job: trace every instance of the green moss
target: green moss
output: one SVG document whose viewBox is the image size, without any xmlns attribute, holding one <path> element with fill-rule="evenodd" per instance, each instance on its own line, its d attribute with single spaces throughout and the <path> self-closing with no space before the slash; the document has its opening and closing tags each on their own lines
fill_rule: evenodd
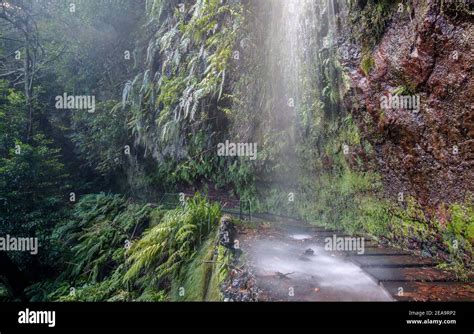
<svg viewBox="0 0 474 334">
<path fill-rule="evenodd" d="M 222 300 L 221 289 L 221 285 L 228 276 L 228 271 L 230 259 L 231 257 L 229 251 L 225 248 L 219 245 L 218 250 L 217 262 L 214 267 L 210 278 L 207 290 L 206 299 L 204 300 L 211 301 L 218 301 Z"/>
<path fill-rule="evenodd" d="M 375 62 L 373 57 L 369 54 L 364 54 L 361 60 L 360 67 L 365 75 L 366 76 L 368 76 L 375 65 Z"/>
<path fill-rule="evenodd" d="M 422 255 L 444 258 L 442 265 L 443 268 L 453 270 L 459 278 L 467 278 L 469 273 L 472 269 L 472 227 L 474 223 L 473 205 L 468 203 L 455 203 L 449 206 L 448 210 L 442 210 L 442 219 L 435 216 L 430 218 L 427 217 L 423 209 L 416 201 L 413 197 L 407 197 L 406 202 L 406 208 L 394 207 L 392 213 L 395 218 L 390 224 L 390 232 L 388 236 L 394 243 L 404 248 L 409 249 L 413 248 L 412 242 L 416 243 Z"/>
<path fill-rule="evenodd" d="M 405 84 L 399 86 L 392 91 L 392 94 L 396 95 L 400 95 L 404 96 L 407 95 L 411 95 L 415 94 L 415 87 L 411 84 Z"/>
<path fill-rule="evenodd" d="M 384 31 L 394 12 L 398 3 L 397 1 L 387 0 L 368 0 L 368 3 L 362 8 L 352 5 L 350 11 L 349 17 L 351 24 L 352 34 L 356 42 L 361 45 L 370 50 L 375 46 L 383 35 Z"/>
<path fill-rule="evenodd" d="M 173 282 L 170 294 L 171 299 L 177 301 L 221 301 L 220 286 L 227 275 L 227 265 L 229 257 L 226 249 L 221 246 L 216 246 L 217 238 L 217 230 L 210 235 L 210 236 L 202 245 L 196 255 L 189 264 L 185 266 L 185 270 L 182 280 L 177 280 Z"/>
<path fill-rule="evenodd" d="M 465 203 L 464 204 L 454 203 L 449 208 L 449 220 L 445 226 L 444 226 L 438 222 L 438 228 L 441 232 L 441 235 L 445 245 L 450 255 L 451 261 L 454 265 L 457 263 L 461 263 L 467 268 L 473 265 L 471 263 L 473 256 L 473 248 L 474 212 L 474 205 Z"/>
<path fill-rule="evenodd" d="M 388 209 L 386 203 L 382 200 L 375 196 L 374 192 L 380 184 L 379 178 L 376 174 L 370 173 L 362 173 L 347 169 L 341 170 L 340 174 L 325 174 L 320 177 L 318 187 L 313 190 L 312 196 L 308 196 L 305 203 L 299 207 L 302 214 L 310 221 L 316 224 L 332 228 L 341 229 L 351 233 L 365 233 L 376 236 L 382 235 L 386 232 L 387 216 Z"/>
<path fill-rule="evenodd" d="M 367 196 L 361 199 L 359 206 L 360 214 L 358 217 L 359 223 L 363 228 L 362 231 L 368 234 L 377 238 L 383 237 L 387 235 L 389 228 L 390 222 L 392 218 L 390 214 L 389 204 L 384 200 L 377 198 L 373 196 Z"/>
</svg>

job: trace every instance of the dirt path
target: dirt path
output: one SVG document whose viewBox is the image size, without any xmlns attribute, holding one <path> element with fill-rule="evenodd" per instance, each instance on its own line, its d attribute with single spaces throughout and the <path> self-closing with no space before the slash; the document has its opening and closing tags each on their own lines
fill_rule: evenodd
<svg viewBox="0 0 474 334">
<path fill-rule="evenodd" d="M 406 300 L 474 300 L 474 286 L 472 282 L 457 282 L 453 274 L 433 268 L 436 264 L 433 260 L 414 256 L 394 248 L 382 247 L 369 240 L 364 239 L 364 253 L 359 255 L 357 251 L 329 251 L 324 248 L 326 237 L 346 237 L 342 233 L 304 225 L 293 226 L 277 224 L 259 224 L 257 228 L 239 228 L 238 240 L 243 252 L 243 259 L 255 276 L 258 287 L 262 290 L 261 300 L 282 301 L 383 301 Z"/>
</svg>

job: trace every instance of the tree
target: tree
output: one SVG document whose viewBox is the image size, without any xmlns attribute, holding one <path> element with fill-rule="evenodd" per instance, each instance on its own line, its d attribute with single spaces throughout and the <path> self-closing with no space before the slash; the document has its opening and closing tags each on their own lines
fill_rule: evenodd
<svg viewBox="0 0 474 334">
<path fill-rule="evenodd" d="M 28 116 L 27 139 L 31 137 L 33 117 L 32 112 L 32 94 L 33 84 L 36 72 L 41 49 L 39 42 L 39 34 L 35 20 L 33 18 L 33 7 L 31 1 L 24 1 L 18 0 L 16 1 L 2 1 L 0 4 L 0 19 L 10 23 L 10 32 L 14 37 L 3 37 L 1 38 L 23 44 L 23 46 L 14 51 L 15 56 L 14 61 L 8 62 L 3 62 L 3 73 L 0 73 L 0 77 L 6 77 L 17 76 L 13 80 L 13 84 L 23 84 L 23 89 L 25 97 L 25 104 Z M 19 60 L 22 60 L 22 67 L 18 66 Z"/>
<path fill-rule="evenodd" d="M 66 203 L 67 175 L 60 160 L 60 150 L 52 145 L 52 141 L 48 139 L 39 131 L 27 141 L 22 129 L 27 115 L 17 112 L 24 107 L 25 96 L 20 92 L 7 88 L 5 82 L 0 81 L 0 235 L 9 235 L 21 237 L 37 237 L 42 250 L 36 257 L 29 254 L 1 253 L 0 264 L 0 274 L 5 277 L 15 296 L 21 297 L 23 289 L 30 278 L 41 272 L 40 268 L 52 262 L 48 253 L 50 234 L 56 223 L 64 218 L 64 204 Z M 20 274 L 28 269 L 29 275 Z"/>
</svg>

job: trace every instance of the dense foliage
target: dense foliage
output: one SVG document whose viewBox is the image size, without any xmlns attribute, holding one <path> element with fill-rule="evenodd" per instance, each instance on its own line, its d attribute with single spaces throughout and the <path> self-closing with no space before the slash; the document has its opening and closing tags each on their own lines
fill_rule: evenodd
<svg viewBox="0 0 474 334">
<path fill-rule="evenodd" d="M 0 270 L 0 297 L 8 300 L 113 301 L 220 300 L 219 285 L 227 273 L 229 256 L 217 241 L 217 227 L 222 208 L 199 194 L 171 209 L 160 206 L 159 199 L 168 192 L 209 192 L 250 204 L 252 211 L 276 213 L 301 218 L 315 224 L 370 236 L 379 240 L 441 258 L 463 276 L 471 264 L 474 233 L 472 198 L 466 198 L 466 203 L 446 203 L 440 212 L 429 212 L 411 197 L 399 204 L 386 194 L 375 160 L 374 148 L 362 135 L 354 116 L 347 111 L 342 100 L 350 85 L 341 52 L 337 51 L 337 29 L 347 29 L 361 51 L 360 70 L 367 76 L 375 65 L 371 54 L 397 9 L 392 0 L 348 1 L 347 6 L 329 1 L 309 1 L 302 16 L 314 19 L 318 24 L 301 20 L 297 25 L 302 31 L 294 41 L 285 40 L 290 26 L 277 24 L 284 13 L 275 13 L 285 1 L 193 0 L 142 0 L 60 1 L 0 0 L 0 213 L 0 235 L 38 236 L 41 250 L 38 256 L 0 252 L 0 261 L 16 271 Z M 259 144 L 255 161 L 245 157 L 216 155 L 216 146 L 226 140 Z M 79 109 L 56 109 L 55 98 L 64 94 L 95 97 L 94 113 Z M 349 11 L 349 28 L 334 11 Z M 299 55 L 290 54 L 293 45 L 305 46 Z M 291 60 L 290 70 L 280 64 Z"/>
</svg>

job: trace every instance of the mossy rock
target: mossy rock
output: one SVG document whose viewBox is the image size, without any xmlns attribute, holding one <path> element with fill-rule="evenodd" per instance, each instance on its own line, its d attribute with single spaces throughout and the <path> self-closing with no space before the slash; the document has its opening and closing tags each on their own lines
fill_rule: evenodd
<svg viewBox="0 0 474 334">
<path fill-rule="evenodd" d="M 170 296 L 171 300 L 178 301 L 221 301 L 220 285 L 227 275 L 227 269 L 228 253 L 224 247 L 217 245 L 217 230 L 209 235 L 211 236 L 201 245 L 194 258 L 185 266 L 182 280 L 173 282 Z"/>
<path fill-rule="evenodd" d="M 369 54 L 364 54 L 361 60 L 360 67 L 362 70 L 365 76 L 368 76 L 375 65 L 375 61 L 373 57 Z"/>
</svg>

